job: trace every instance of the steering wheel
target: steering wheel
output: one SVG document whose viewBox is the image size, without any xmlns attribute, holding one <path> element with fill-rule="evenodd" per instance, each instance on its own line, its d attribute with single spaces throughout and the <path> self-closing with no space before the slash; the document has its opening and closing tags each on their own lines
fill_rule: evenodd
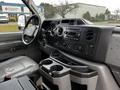
<svg viewBox="0 0 120 90">
<path fill-rule="evenodd" d="M 40 17 L 36 15 L 32 15 L 28 20 L 23 31 L 22 38 L 23 43 L 26 45 L 28 45 L 32 43 L 35 39 L 37 35 L 39 30 L 40 30 L 41 25 L 41 21 Z M 33 21 L 34 19 L 34 25 L 30 22 Z"/>
</svg>

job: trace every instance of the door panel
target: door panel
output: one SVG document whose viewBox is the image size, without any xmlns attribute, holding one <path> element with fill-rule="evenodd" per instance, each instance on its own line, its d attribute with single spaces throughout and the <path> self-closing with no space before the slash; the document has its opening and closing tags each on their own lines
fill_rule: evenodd
<svg viewBox="0 0 120 90">
<path fill-rule="evenodd" d="M 35 43 L 32 44 L 28 46 L 23 43 L 22 40 L 22 32 L 11 32 L 9 33 L 0 33 L 0 62 L 4 61 L 12 57 L 21 56 L 27 56 L 31 58 L 37 62 L 39 62 L 41 58 L 41 52 L 39 48 L 39 47 L 40 46 Z"/>
<path fill-rule="evenodd" d="M 12 32 L 8 33 L 0 33 L 0 61 L 2 61 L 9 58 L 16 56 L 23 55 L 25 55 L 25 51 L 27 48 L 28 47 L 24 45 L 21 38 L 22 34 L 21 32 L 17 32 L 13 33 L 15 32 Z"/>
<path fill-rule="evenodd" d="M 21 38 L 22 32 L 6 32 L 4 33 L 0 33 L 0 42 L 11 41 L 21 40 Z"/>
</svg>

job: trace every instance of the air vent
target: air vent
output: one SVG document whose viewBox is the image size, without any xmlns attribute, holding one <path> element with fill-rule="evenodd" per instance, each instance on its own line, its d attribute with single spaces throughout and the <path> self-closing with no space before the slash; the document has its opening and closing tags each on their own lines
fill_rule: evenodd
<svg viewBox="0 0 120 90">
<path fill-rule="evenodd" d="M 62 36 L 63 34 L 63 28 L 62 27 L 58 27 L 57 30 L 57 34 L 58 36 Z"/>
<path fill-rule="evenodd" d="M 94 31 L 92 30 L 87 30 L 86 33 L 86 40 L 88 40 L 89 41 L 94 39 Z"/>
</svg>

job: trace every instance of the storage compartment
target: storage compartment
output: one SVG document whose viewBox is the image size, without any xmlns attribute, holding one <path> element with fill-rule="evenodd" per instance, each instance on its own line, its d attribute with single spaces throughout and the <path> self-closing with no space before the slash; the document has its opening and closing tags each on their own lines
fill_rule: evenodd
<svg viewBox="0 0 120 90">
<path fill-rule="evenodd" d="M 51 57 L 52 57 L 63 63 L 67 65 L 76 66 L 77 66 L 86 67 L 84 68 L 89 67 L 85 65 L 81 63 L 82 64 L 79 64 L 76 62 L 67 57 L 63 55 L 58 51 L 54 51 L 53 53 L 52 51 Z"/>
<path fill-rule="evenodd" d="M 70 76 L 69 71 L 70 73 L 70 69 L 58 63 L 50 58 L 46 59 L 40 62 L 40 74 L 42 75 L 43 81 L 47 86 L 51 90 L 55 89 L 56 90 L 71 90 L 71 85 Z"/>
<path fill-rule="evenodd" d="M 98 79 L 97 73 L 94 71 L 93 70 L 89 70 L 89 72 L 78 72 L 73 70 L 71 71 L 71 82 L 75 84 L 72 84 L 72 88 L 73 88 L 73 90 L 78 90 L 78 89 L 75 89 L 76 87 L 82 87 L 81 90 L 96 90 L 97 80 Z M 75 86 L 76 86 L 76 87 Z"/>
<path fill-rule="evenodd" d="M 71 82 L 72 88 L 72 90 L 87 90 L 87 85 L 81 85 L 77 83 Z"/>
<path fill-rule="evenodd" d="M 47 87 L 48 88 L 52 90 L 59 90 L 59 89 L 58 85 L 56 85 L 52 83 L 47 79 L 44 77 L 42 79 L 44 83 Z M 43 89 L 46 90 L 48 89 Z"/>
</svg>

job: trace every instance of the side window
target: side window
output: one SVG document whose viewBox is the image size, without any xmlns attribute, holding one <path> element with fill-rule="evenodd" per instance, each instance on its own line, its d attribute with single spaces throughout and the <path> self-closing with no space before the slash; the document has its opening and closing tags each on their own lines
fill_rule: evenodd
<svg viewBox="0 0 120 90">
<path fill-rule="evenodd" d="M 17 32 L 22 31 L 22 30 L 24 27 L 27 20 L 30 16 L 30 11 L 29 10 L 24 4 L 20 3 L 21 4 L 17 3 L 13 3 L 5 2 L 0 2 L 0 33 L 3 32 Z"/>
</svg>

